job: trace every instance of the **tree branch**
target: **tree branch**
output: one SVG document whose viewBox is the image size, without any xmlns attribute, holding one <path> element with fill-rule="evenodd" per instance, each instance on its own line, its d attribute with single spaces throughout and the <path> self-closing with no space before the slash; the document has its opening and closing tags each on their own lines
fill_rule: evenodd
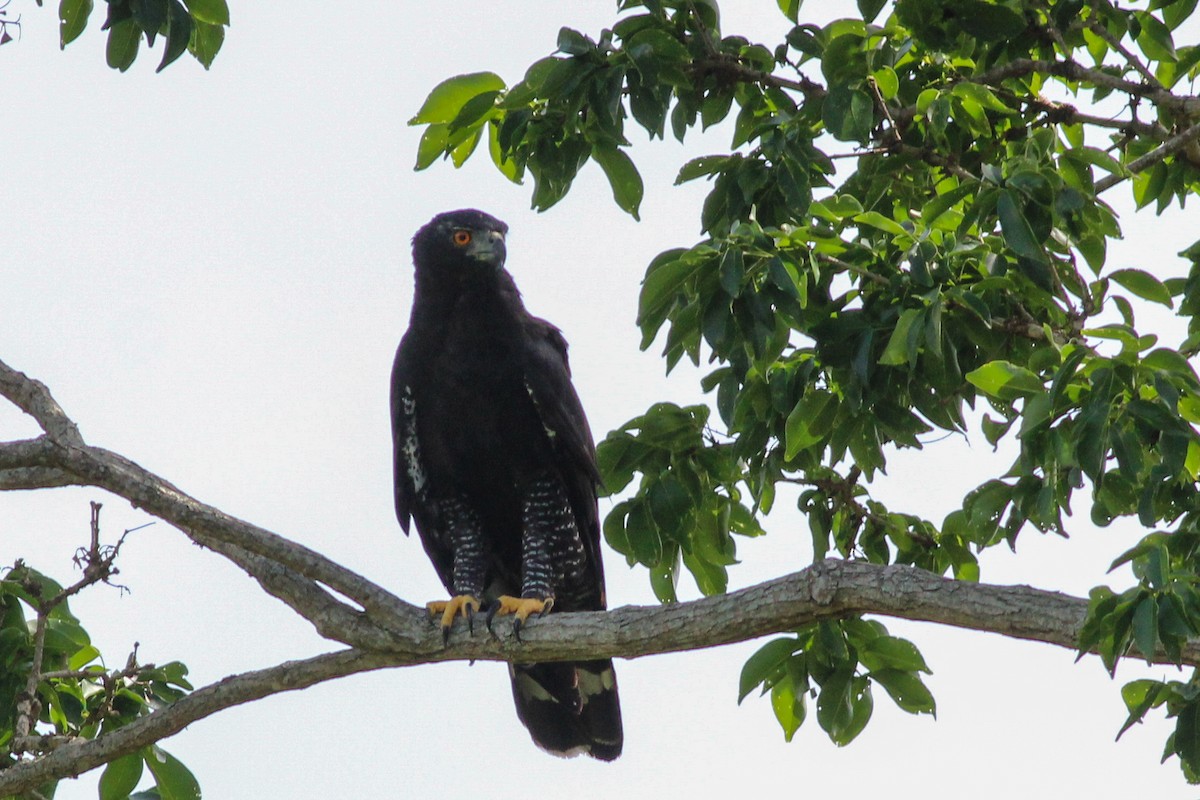
<svg viewBox="0 0 1200 800">
<path fill-rule="evenodd" d="M 1134 97 L 1144 97 L 1159 105 L 1175 110 L 1190 112 L 1200 110 L 1200 98 L 1192 96 L 1178 96 L 1163 88 L 1130 81 L 1100 69 L 1085 67 L 1074 61 L 1037 60 L 1021 58 L 1013 60 L 993 69 L 968 78 L 973 82 L 995 86 L 1010 78 L 1022 77 L 1036 73 L 1045 73 L 1071 81 L 1083 82 L 1121 92 Z"/>
<path fill-rule="evenodd" d="M 0 360 L 0 394 L 8 399 L 24 412 L 33 417 L 53 442 L 66 446 L 82 443 L 82 438 L 76 426 L 50 394 L 45 385 L 17 371 Z"/>
<path fill-rule="evenodd" d="M 1094 18 L 1089 21 L 1088 28 L 1107 43 L 1111 48 L 1122 56 L 1126 61 L 1145 81 L 1152 89 L 1163 89 L 1162 85 L 1152 71 L 1114 36 L 1110 33 L 1106 27 Z"/>
<path fill-rule="evenodd" d="M 281 692 L 306 688 L 320 682 L 356 673 L 403 664 L 398 658 L 346 650 L 299 661 L 290 661 L 271 668 L 232 676 L 187 695 L 170 706 L 143 717 L 123 727 L 92 740 L 70 742 L 35 760 L 22 762 L 0 772 L 0 797 L 18 795 L 47 781 L 77 775 L 177 733 L 189 724 L 225 709 Z"/>
<path fill-rule="evenodd" d="M 1131 175 L 1144 171 L 1168 157 L 1184 150 L 1200 139 L 1200 123 L 1196 123 L 1168 139 L 1160 146 L 1127 164 L 1126 168 Z M 1097 195 L 1124 180 L 1129 176 L 1113 174 L 1095 183 L 1095 191 Z"/>
<path fill-rule="evenodd" d="M 553 615 L 524 627 L 520 642 L 501 624 L 493 635 L 478 630 L 472 637 L 461 620 L 456 623 L 448 646 L 424 609 L 412 605 L 314 551 L 203 504 L 118 454 L 86 445 L 45 387 L 0 363 L 0 392 L 34 416 L 48 433 L 37 439 L 0 443 L 0 488 L 74 484 L 99 486 L 129 500 L 238 564 L 270 593 L 310 620 L 324 637 L 354 645 L 350 649 L 232 677 L 199 689 L 168 707 L 94 740 L 69 742 L 42 757 L 0 771 L 0 797 L 15 794 L 50 779 L 75 775 L 178 732 L 185 725 L 231 706 L 365 670 L 453 660 L 552 661 L 618 657 L 629 658 L 717 646 L 786 631 L 819 620 L 871 614 L 931 622 L 1074 648 L 1088 607 L 1086 600 L 1023 586 L 998 586 L 953 580 L 907 566 L 885 566 L 829 559 L 792 575 L 728 594 L 667 606 L 620 608 L 612 611 Z M 1200 666 L 1200 641 L 1183 648 L 1182 663 Z M 362 605 L 362 611 L 334 596 L 322 584 Z M 1171 663 L 1164 651 L 1153 662 Z"/>
<path fill-rule="evenodd" d="M 612 611 L 553 615 L 530 623 L 519 642 L 498 625 L 494 636 L 478 630 L 472 637 L 461 620 L 455 625 L 450 643 L 443 647 L 440 632 L 421 608 L 406 612 L 417 635 L 392 637 L 381 653 L 352 649 L 235 676 L 197 690 L 171 706 L 92 741 L 66 744 L 40 759 L 0 772 L 0 796 L 15 793 L 50 779 L 75 775 L 178 732 L 186 725 L 234 705 L 367 670 L 455 660 L 544 661 L 616 657 L 629 658 L 729 644 L 789 630 L 819 620 L 867 613 L 937 623 L 1074 648 L 1087 608 L 1086 600 L 1024 586 L 1000 586 L 951 580 L 909 566 L 884 566 L 828 559 L 800 572 L 729 594 L 668 606 L 624 607 Z M 1190 643 L 1183 651 L 1184 664 L 1200 665 L 1200 643 Z M 1157 654 L 1155 663 L 1171 663 L 1164 652 Z"/>
</svg>

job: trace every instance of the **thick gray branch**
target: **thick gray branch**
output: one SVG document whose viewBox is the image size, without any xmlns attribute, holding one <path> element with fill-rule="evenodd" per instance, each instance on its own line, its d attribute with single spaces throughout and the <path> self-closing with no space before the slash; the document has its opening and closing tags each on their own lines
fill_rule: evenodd
<svg viewBox="0 0 1200 800">
<path fill-rule="evenodd" d="M 500 631 L 504 636 L 467 635 L 466 625 L 457 623 L 448 646 L 443 647 L 438 631 L 426 621 L 416 638 L 393 638 L 387 652 L 425 662 L 461 659 L 539 661 L 610 657 L 630 658 L 723 645 L 786 631 L 818 620 L 870 614 L 938 623 L 1075 649 L 1087 608 L 1087 600 L 1025 586 L 1002 586 L 954 580 L 908 566 L 888 566 L 829 559 L 794 574 L 728 594 L 675 605 L 619 608 L 610 611 L 555 615 L 535 621 L 522 630 L 520 643 L 508 636 L 506 625 Z M 1182 663 L 1200 666 L 1200 642 L 1185 647 Z M 1162 651 L 1153 659 L 1157 663 L 1172 663 Z"/>
<path fill-rule="evenodd" d="M 31 378 L 0 361 L 0 394 L 7 398 L 25 413 L 31 415 L 53 442 L 65 445 L 82 444 L 82 439 L 76 426 L 50 394 L 46 386 L 37 380 Z"/>
</svg>

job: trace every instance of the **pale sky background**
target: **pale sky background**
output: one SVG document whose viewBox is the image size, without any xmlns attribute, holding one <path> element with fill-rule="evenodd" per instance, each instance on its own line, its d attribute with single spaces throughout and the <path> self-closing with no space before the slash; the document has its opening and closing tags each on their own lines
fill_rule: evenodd
<svg viewBox="0 0 1200 800">
<path fill-rule="evenodd" d="M 0 359 L 47 383 L 89 442 L 122 453 L 208 503 L 322 551 L 414 603 L 445 595 L 416 539 L 403 537 L 392 513 L 387 384 L 392 355 L 406 324 L 412 292 L 408 238 L 437 211 L 475 205 L 510 223 L 509 265 L 532 311 L 561 325 L 570 343 L 576 383 L 598 437 L 660 400 L 698 401 L 697 373 L 684 368 L 667 380 L 657 348 L 641 354 L 634 319 L 638 284 L 649 259 L 665 248 L 695 243 L 705 184 L 671 187 L 685 158 L 728 149 L 727 129 L 694 136 L 684 148 L 629 131 L 647 189 L 640 224 L 616 210 L 598 166 L 588 165 L 565 201 L 541 216 L 528 210 L 530 186 L 511 186 L 480 156 L 459 172 L 444 164 L 412 172 L 419 131 L 405 126 L 433 84 L 453 74 L 489 68 L 514 83 L 532 61 L 551 52 L 563 23 L 593 35 L 616 19 L 615 2 L 274 3 L 231 0 L 233 28 L 209 74 L 188 56 L 156 76 L 161 43 L 123 76 L 104 66 L 103 3 L 81 40 L 59 53 L 54 1 L 14 0 L 10 12 L 23 14 L 23 39 L 0 50 L 4 87 L 0 151 Z M 534 747 L 516 717 L 502 664 L 425 666 L 358 676 L 223 712 L 162 743 L 194 771 L 208 798 L 448 797 L 703 798 L 772 791 L 807 797 L 994 798 L 1063 796 L 1193 798 L 1175 762 L 1157 763 L 1170 726 L 1159 716 L 1112 743 L 1126 714 L 1118 692 L 1122 680 L 1175 672 L 1124 665 L 1114 683 L 1094 657 L 1075 665 L 1070 651 L 981 634 L 885 620 L 892 633 L 916 640 L 931 667 L 938 720 L 901 713 L 877 686 L 873 722 L 849 748 L 835 748 L 811 718 L 788 745 L 763 698 L 736 705 L 738 671 L 757 643 L 617 663 L 627 736 L 624 756 L 613 764 L 551 758 Z M 130 595 L 94 588 L 72 605 L 112 664 L 121 664 L 135 640 L 145 661 L 183 660 L 196 684 L 334 648 L 233 566 L 161 523 L 132 535 L 118 566 Z M 69 557 L 87 538 L 89 500 L 102 500 L 105 536 L 148 522 L 148 515 L 94 489 L 0 494 L 0 564 L 21 557 L 65 583 L 75 579 Z M 1097 583 L 1127 586 L 1128 573 L 1105 576 L 1108 562 L 1144 533 L 1133 520 L 1095 531 L 1082 508 L 1071 522 L 1071 540 L 1025 531 L 1016 558 L 1000 548 L 983 556 L 983 579 L 1083 594 Z M 954 438 L 894 458 L 871 490 L 894 507 L 940 520 L 975 485 L 1003 471 L 1013 455 Z M 811 561 L 808 528 L 782 496 L 764 539 L 739 542 L 736 588 L 801 568 Z M 1196 228 L 1178 216 L 1125 220 L 1126 242 L 1110 249 L 1110 264 L 1181 275 L 1176 252 L 1191 243 Z M 724 28 L 774 45 L 789 27 L 771 0 L 725 0 Z M 646 576 L 606 549 L 610 605 L 653 603 Z M 0 408 L 0 441 L 33 436 L 36 426 L 6 405 Z M 854 13 L 852 2 L 809 3 L 803 15 L 817 22 Z M 60 787 L 60 800 L 94 797 L 98 771 Z M 686 575 L 680 593 L 696 596 Z"/>
</svg>

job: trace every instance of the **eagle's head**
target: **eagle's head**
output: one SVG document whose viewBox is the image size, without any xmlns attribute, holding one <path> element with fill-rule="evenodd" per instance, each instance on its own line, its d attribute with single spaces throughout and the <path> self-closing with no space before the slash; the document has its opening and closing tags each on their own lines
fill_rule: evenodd
<svg viewBox="0 0 1200 800">
<path fill-rule="evenodd" d="M 472 209 L 463 209 L 439 214 L 417 232 L 413 239 L 413 259 L 418 272 L 432 270 L 439 272 L 475 272 L 482 266 L 496 271 L 503 267 L 506 255 L 505 238 L 508 228 L 505 223 L 486 213 Z"/>
</svg>

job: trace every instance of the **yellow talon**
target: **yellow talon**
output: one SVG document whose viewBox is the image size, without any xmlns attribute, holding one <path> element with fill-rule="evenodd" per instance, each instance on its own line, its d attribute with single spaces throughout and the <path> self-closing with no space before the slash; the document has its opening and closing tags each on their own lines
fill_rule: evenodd
<svg viewBox="0 0 1200 800">
<path fill-rule="evenodd" d="M 440 624 L 444 640 L 448 640 L 450 629 L 456 616 L 461 616 L 467 619 L 469 627 L 473 631 L 473 614 L 479 610 L 481 604 L 479 599 L 470 595 L 457 595 L 446 601 L 433 601 L 426 604 L 431 616 L 442 615 Z"/>
<path fill-rule="evenodd" d="M 495 615 L 515 615 L 518 622 L 523 624 L 532 615 L 536 614 L 540 616 L 550 611 L 554 603 L 554 598 L 537 599 L 533 598 L 519 598 L 503 595 L 498 598 L 498 604 L 494 612 Z"/>
</svg>

